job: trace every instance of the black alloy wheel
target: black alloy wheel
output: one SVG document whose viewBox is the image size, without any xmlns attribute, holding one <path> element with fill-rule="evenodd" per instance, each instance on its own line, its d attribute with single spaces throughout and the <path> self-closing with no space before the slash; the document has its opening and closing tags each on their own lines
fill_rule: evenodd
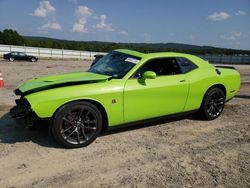
<svg viewBox="0 0 250 188">
<path fill-rule="evenodd" d="M 218 118 L 222 113 L 224 108 L 225 100 L 225 95 L 223 91 L 219 88 L 212 88 L 210 89 L 209 89 L 205 96 L 205 97 L 202 104 L 201 109 L 200 108 L 201 113 L 205 119 L 212 120 Z"/>
<path fill-rule="evenodd" d="M 70 148 L 75 148 L 87 146 L 95 140 L 99 134 L 101 130 L 102 126 L 102 116 L 100 112 L 97 107 L 90 103 L 86 102 L 74 102 L 66 105 L 59 109 L 56 114 L 53 122 L 52 129 L 52 133 L 56 140 L 64 146 Z"/>
</svg>

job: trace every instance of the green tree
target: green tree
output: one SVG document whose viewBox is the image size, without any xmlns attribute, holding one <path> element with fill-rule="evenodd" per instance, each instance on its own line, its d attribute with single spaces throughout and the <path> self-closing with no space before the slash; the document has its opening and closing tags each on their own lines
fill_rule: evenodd
<svg viewBox="0 0 250 188">
<path fill-rule="evenodd" d="M 24 45 L 25 43 L 25 39 L 21 36 L 14 30 L 10 29 L 5 29 L 5 31 L 4 29 L 2 33 L 0 30 L 0 42 L 1 44 L 14 45 Z"/>
</svg>

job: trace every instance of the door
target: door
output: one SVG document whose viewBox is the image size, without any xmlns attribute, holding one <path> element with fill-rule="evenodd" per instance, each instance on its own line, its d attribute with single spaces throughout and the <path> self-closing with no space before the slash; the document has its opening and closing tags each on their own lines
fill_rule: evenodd
<svg viewBox="0 0 250 188">
<path fill-rule="evenodd" d="M 26 60 L 26 58 L 27 58 L 25 53 L 19 52 L 18 57 L 19 60 Z"/>
<path fill-rule="evenodd" d="M 189 84 L 184 73 L 183 75 L 177 63 L 175 58 L 162 58 L 160 59 L 155 59 L 151 60 L 141 67 L 135 74 L 133 78 L 128 79 L 125 85 L 124 90 L 124 119 L 126 123 L 135 121 L 157 117 L 165 115 L 173 114 L 178 113 L 183 111 L 186 101 L 188 93 Z M 146 79 L 144 83 L 139 82 L 138 78 L 146 71 L 154 71 L 157 75 L 155 79 Z"/>
<path fill-rule="evenodd" d="M 12 57 L 16 60 L 18 60 L 18 52 L 13 52 L 11 53 L 11 57 Z"/>
</svg>

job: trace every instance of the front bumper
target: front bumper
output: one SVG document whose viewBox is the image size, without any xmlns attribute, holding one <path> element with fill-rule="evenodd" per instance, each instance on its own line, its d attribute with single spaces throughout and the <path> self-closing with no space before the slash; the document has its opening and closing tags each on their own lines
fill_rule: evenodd
<svg viewBox="0 0 250 188">
<path fill-rule="evenodd" d="M 19 124 L 23 126 L 28 127 L 33 126 L 37 118 L 36 114 L 33 112 L 29 103 L 26 99 L 22 98 L 21 99 L 15 100 L 16 104 L 17 105 L 10 109 L 10 113 L 11 117 L 15 119 L 17 122 Z"/>
</svg>

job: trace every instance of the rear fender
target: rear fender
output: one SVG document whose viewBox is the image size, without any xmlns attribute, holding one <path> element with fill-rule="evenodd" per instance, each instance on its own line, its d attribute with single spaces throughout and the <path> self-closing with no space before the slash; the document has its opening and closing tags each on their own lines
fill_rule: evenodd
<svg viewBox="0 0 250 188">
<path fill-rule="evenodd" d="M 230 68 L 218 68 L 218 69 L 220 72 L 220 82 L 225 86 L 226 90 L 226 101 L 231 99 L 236 95 L 240 88 L 241 81 L 240 80 L 240 75 L 238 71 L 234 69 Z"/>
</svg>

